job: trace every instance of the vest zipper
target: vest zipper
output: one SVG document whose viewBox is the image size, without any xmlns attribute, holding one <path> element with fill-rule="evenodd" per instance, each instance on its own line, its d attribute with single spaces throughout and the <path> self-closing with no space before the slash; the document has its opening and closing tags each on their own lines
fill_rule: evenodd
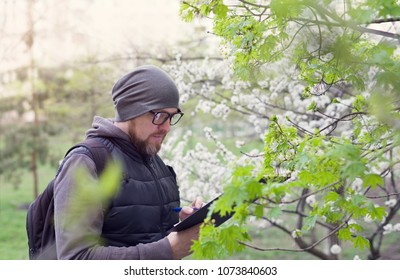
<svg viewBox="0 0 400 280">
<path fill-rule="evenodd" d="M 161 191 L 162 186 L 157 177 L 155 171 L 156 169 L 154 164 L 153 159 L 149 158 L 151 159 L 146 159 L 145 162 L 146 167 L 149 169 L 153 177 L 156 182 L 157 186 L 157 191 L 159 199 L 160 207 L 160 231 L 163 237 L 167 236 L 166 235 L 166 230 L 164 229 L 163 220 L 164 205 L 162 196 Z"/>
</svg>

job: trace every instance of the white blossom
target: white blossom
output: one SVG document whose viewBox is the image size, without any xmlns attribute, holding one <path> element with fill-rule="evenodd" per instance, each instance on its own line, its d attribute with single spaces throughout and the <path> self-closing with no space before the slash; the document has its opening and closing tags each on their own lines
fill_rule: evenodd
<svg viewBox="0 0 400 280">
<path fill-rule="evenodd" d="M 295 229 L 291 234 L 293 239 L 297 238 L 301 236 L 301 231 L 299 229 Z"/>
<path fill-rule="evenodd" d="M 316 199 L 315 195 L 311 195 L 306 198 L 306 203 L 311 206 L 312 206 L 316 203 Z"/>
<path fill-rule="evenodd" d="M 384 235 L 392 233 L 394 230 L 394 228 L 392 224 L 386 224 L 383 228 L 384 231 L 383 232 Z"/>
<path fill-rule="evenodd" d="M 183 105 L 184 104 L 188 101 L 189 97 L 189 94 L 182 94 L 180 97 L 180 101 Z"/>
<path fill-rule="evenodd" d="M 210 113 L 212 108 L 214 105 L 214 103 L 209 101 L 204 100 L 200 100 L 198 104 L 197 105 L 195 110 L 198 111 L 200 110 L 201 111 L 205 113 Z"/>
<path fill-rule="evenodd" d="M 208 127 L 205 127 L 203 130 L 207 139 L 210 140 L 214 138 L 212 134 L 212 128 Z M 204 147 L 199 143 L 197 143 L 196 148 L 199 147 Z"/>
<path fill-rule="evenodd" d="M 279 219 L 272 218 L 271 221 L 276 224 L 280 225 L 283 224 L 283 220 L 278 218 Z"/>
<path fill-rule="evenodd" d="M 241 140 L 236 140 L 235 145 L 237 148 L 240 148 L 244 146 L 245 144 L 245 142 Z"/>
<path fill-rule="evenodd" d="M 359 178 L 356 178 L 353 183 L 352 186 L 351 186 L 354 191 L 358 192 L 362 191 L 362 188 L 363 180 Z"/>
<path fill-rule="evenodd" d="M 335 255 L 337 255 L 341 253 L 342 249 L 338 244 L 334 244 L 330 249 L 330 252 Z"/>
<path fill-rule="evenodd" d="M 397 201 L 396 199 L 392 199 L 385 201 L 385 205 L 387 205 L 387 206 L 392 208 L 393 207 L 396 205 Z"/>
<path fill-rule="evenodd" d="M 238 105 L 239 104 L 239 100 L 238 96 L 232 96 L 231 99 L 231 103 L 235 105 Z"/>
<path fill-rule="evenodd" d="M 276 99 L 278 97 L 278 93 L 276 92 L 272 92 L 270 96 L 272 100 L 273 99 Z"/>
<path fill-rule="evenodd" d="M 227 118 L 230 111 L 230 108 L 224 104 L 222 103 L 217 105 L 216 105 L 212 111 L 211 112 L 214 116 L 219 117 L 217 118 L 221 117 L 225 120 Z"/>
</svg>

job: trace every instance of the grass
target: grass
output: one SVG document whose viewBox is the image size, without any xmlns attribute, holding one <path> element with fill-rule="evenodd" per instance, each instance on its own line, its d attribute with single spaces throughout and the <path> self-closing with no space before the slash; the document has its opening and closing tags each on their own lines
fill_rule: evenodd
<svg viewBox="0 0 400 280">
<path fill-rule="evenodd" d="M 31 174 L 27 172 L 22 176 L 22 181 L 21 185 L 17 187 L 13 186 L 8 182 L 5 182 L 3 177 L 0 177 L 0 224 L 2 225 L 0 233 L 0 260 L 23 260 L 28 259 L 28 250 L 26 230 L 26 211 L 29 204 L 33 199 L 33 187 Z M 54 175 L 55 171 L 54 169 L 47 166 L 41 166 L 38 171 L 40 192 L 43 189 Z"/>
</svg>

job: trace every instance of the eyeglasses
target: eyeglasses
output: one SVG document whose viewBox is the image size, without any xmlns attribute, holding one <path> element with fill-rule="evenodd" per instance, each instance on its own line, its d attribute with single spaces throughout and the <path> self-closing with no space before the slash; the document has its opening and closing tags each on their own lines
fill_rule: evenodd
<svg viewBox="0 0 400 280">
<path fill-rule="evenodd" d="M 161 125 L 165 123 L 169 118 L 170 122 L 170 125 L 174 125 L 178 123 L 184 114 L 185 113 L 181 112 L 178 108 L 178 112 L 176 113 L 171 114 L 167 112 L 159 112 L 149 111 L 154 114 L 154 116 L 152 122 L 153 124 L 157 125 Z"/>
</svg>

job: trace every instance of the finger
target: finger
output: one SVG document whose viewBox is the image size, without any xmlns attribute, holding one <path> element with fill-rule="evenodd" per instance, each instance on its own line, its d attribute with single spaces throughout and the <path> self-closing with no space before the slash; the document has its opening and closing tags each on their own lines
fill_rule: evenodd
<svg viewBox="0 0 400 280">
<path fill-rule="evenodd" d="M 195 208 L 201 208 L 203 205 L 203 201 L 202 197 L 197 197 L 192 203 L 192 207 Z"/>
<path fill-rule="evenodd" d="M 181 212 L 183 214 L 189 215 L 193 213 L 194 211 L 193 207 L 185 206 L 183 206 Z"/>
<path fill-rule="evenodd" d="M 180 220 L 183 220 L 190 216 L 194 212 L 193 208 L 188 206 L 184 206 L 180 212 L 179 215 Z"/>
</svg>

